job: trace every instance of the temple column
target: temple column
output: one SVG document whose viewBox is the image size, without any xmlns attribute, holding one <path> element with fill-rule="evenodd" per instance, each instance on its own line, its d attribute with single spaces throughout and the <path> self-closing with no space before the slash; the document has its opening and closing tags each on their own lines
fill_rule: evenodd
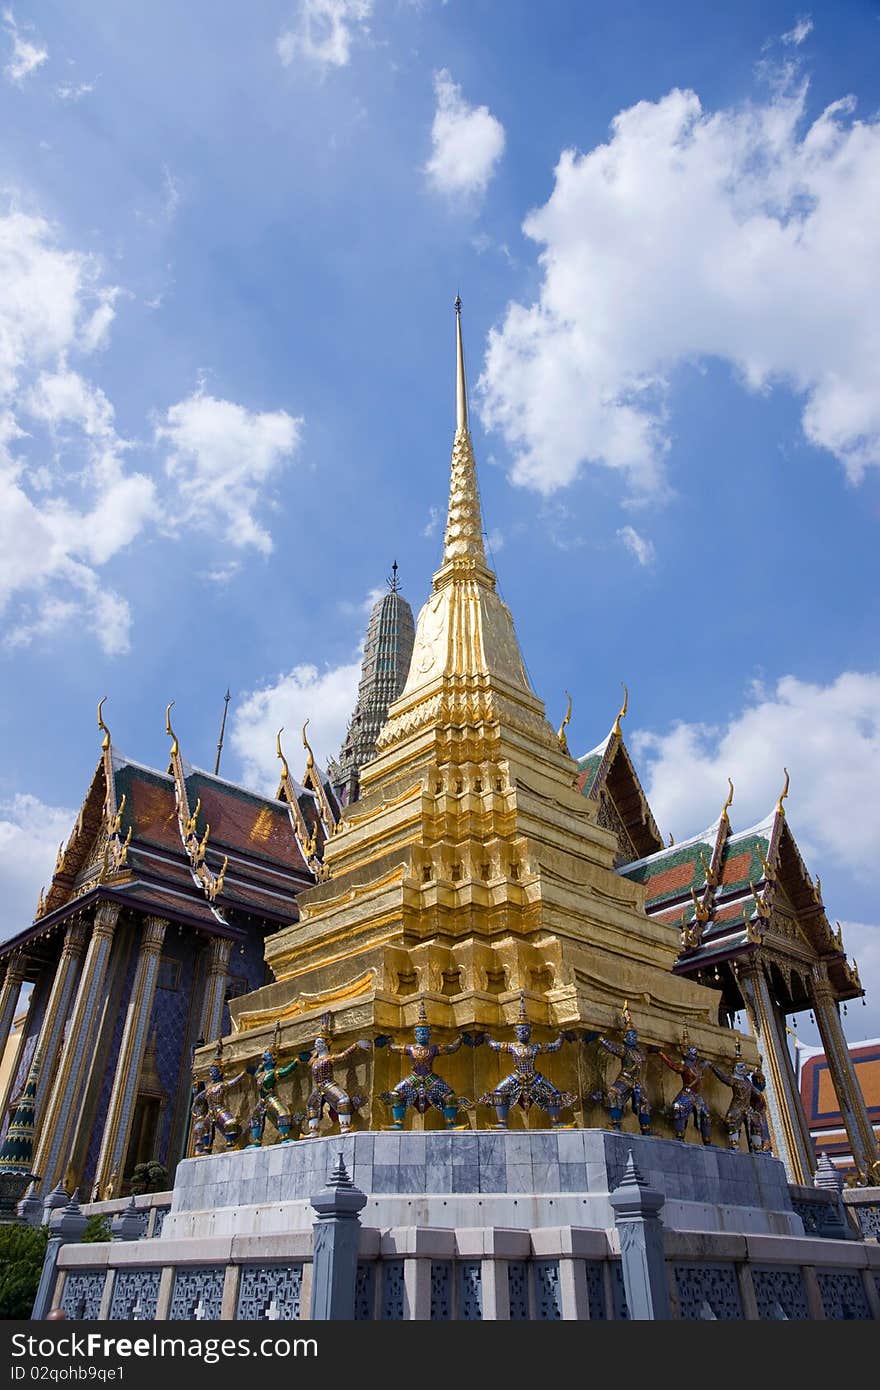
<svg viewBox="0 0 880 1390">
<path fill-rule="evenodd" d="M 215 937 L 210 941 L 206 979 L 201 1012 L 199 1035 L 206 1043 L 220 1036 L 226 986 L 228 975 L 228 964 L 232 942 L 227 938 Z"/>
<path fill-rule="evenodd" d="M 145 919 L 138 958 L 122 1035 L 95 1174 L 95 1187 L 103 1194 L 107 1183 L 115 1180 L 111 1196 L 119 1195 L 141 1070 L 148 1036 L 160 959 L 167 923 L 163 918 L 150 916 Z"/>
<path fill-rule="evenodd" d="M 842 1028 L 832 986 L 828 978 L 826 965 L 820 961 L 812 967 L 810 979 L 811 1001 L 826 1057 L 833 1086 L 850 1143 L 855 1165 L 863 1181 L 880 1182 L 880 1158 L 875 1137 Z"/>
<path fill-rule="evenodd" d="M 758 1045 L 766 1064 L 768 1109 L 778 1155 L 785 1165 L 791 1182 L 811 1186 L 815 1164 L 812 1142 L 806 1122 L 784 1034 L 763 967 L 760 962 L 738 968 L 739 983 Z"/>
<path fill-rule="evenodd" d="M 73 1147 L 84 1085 L 93 1057 L 104 1001 L 108 962 L 120 909 L 118 904 L 104 901 L 97 905 L 82 971 L 70 1019 L 67 1040 L 58 1064 L 34 1158 L 34 1171 L 41 1176 L 45 1190 L 50 1190 L 64 1176 Z"/>
<path fill-rule="evenodd" d="M 51 989 L 36 1048 L 42 1055 L 42 1081 L 38 1089 L 36 1105 L 36 1120 L 38 1133 L 40 1119 L 45 1110 L 48 1082 L 54 1074 L 59 1049 L 76 982 L 77 971 L 85 949 L 87 938 L 87 924 L 81 920 L 69 923 L 66 930 L 60 958 L 56 967 Z"/>
<path fill-rule="evenodd" d="M 25 952 L 18 950 L 12 953 L 8 961 L 0 992 L 0 1057 L 5 1051 L 17 1011 L 21 987 L 24 979 L 28 961 Z M 16 1054 L 13 1058 L 0 1110 L 0 1122 L 4 1118 L 9 1102 L 12 1098 L 18 1066 L 22 1034 Z"/>
</svg>

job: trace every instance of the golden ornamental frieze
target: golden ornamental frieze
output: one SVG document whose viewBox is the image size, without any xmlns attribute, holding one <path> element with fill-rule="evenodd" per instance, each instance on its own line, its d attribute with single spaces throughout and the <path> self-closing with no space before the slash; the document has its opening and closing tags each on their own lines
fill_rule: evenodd
<svg viewBox="0 0 880 1390">
<path fill-rule="evenodd" d="M 406 863 L 400 863 L 390 870 L 374 879 L 366 880 L 350 885 L 332 896 L 322 898 L 313 908 L 305 898 L 301 899 L 300 910 L 300 923 L 316 923 L 322 915 L 327 914 L 342 906 L 401 882 L 407 867 Z"/>
<path fill-rule="evenodd" d="M 368 823 L 376 819 L 381 815 L 403 804 L 423 792 L 424 788 L 421 781 L 416 781 L 395 797 L 383 799 L 378 806 L 372 806 L 360 814 L 356 814 L 353 808 L 346 807 L 344 812 L 343 829 L 358 826 L 363 823 Z"/>
<path fill-rule="evenodd" d="M 289 1004 L 279 1007 L 275 1006 L 260 1010 L 247 1011 L 238 1015 L 238 1032 L 243 1033 L 277 1022 L 282 1024 L 302 1015 L 323 1009 L 329 1009 L 336 1005 L 348 1003 L 366 994 L 371 990 L 376 974 L 375 969 L 370 969 L 347 984 L 329 990 L 298 994 Z"/>
<path fill-rule="evenodd" d="M 712 1004 L 697 1007 L 678 992 L 634 989 L 629 990 L 630 1003 L 649 1012 L 658 1009 L 665 1015 L 671 1015 L 682 1021 L 691 1022 L 696 1025 L 715 1024 Z M 575 964 L 572 971 L 574 985 L 584 1003 L 611 1003 L 619 1008 L 621 989 L 619 976 L 612 979 L 580 964 Z M 670 983 L 674 985 L 678 978 L 670 976 Z"/>
</svg>

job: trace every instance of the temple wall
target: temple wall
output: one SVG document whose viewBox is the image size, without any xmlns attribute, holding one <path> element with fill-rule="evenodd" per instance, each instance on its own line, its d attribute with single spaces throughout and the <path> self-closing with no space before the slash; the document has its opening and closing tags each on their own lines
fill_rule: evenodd
<svg viewBox="0 0 880 1390">
<path fill-rule="evenodd" d="M 558 1131 L 548 1134 L 441 1135 L 383 1134 L 331 1138 L 189 1160 L 179 1167 L 169 1213 L 167 1192 L 136 1201 L 150 1214 L 144 1239 L 62 1247 L 55 1296 L 71 1316 L 89 1319 L 138 1317 L 145 1320 L 309 1318 L 313 1251 L 311 1196 L 321 1190 L 341 1149 L 350 1174 L 369 1199 L 361 1215 L 355 1306 L 356 1320 L 619 1320 L 628 1318 L 619 1235 L 607 1197 L 620 1181 L 630 1149 L 650 1186 L 664 1191 L 664 1256 L 671 1318 L 682 1320 L 880 1320 L 880 1248 L 874 1240 L 807 1238 L 777 1159 L 594 1131 Z M 111 1201 L 85 1209 L 117 1213 L 124 1203 Z"/>
</svg>

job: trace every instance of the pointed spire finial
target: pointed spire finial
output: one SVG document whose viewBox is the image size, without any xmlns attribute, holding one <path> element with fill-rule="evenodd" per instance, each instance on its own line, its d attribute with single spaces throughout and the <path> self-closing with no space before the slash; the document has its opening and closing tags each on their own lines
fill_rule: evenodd
<svg viewBox="0 0 880 1390">
<path fill-rule="evenodd" d="M 219 770 L 221 757 L 225 734 L 225 728 L 229 703 L 231 698 L 231 694 L 228 687 L 224 697 L 224 709 L 220 728 L 219 739 L 217 746 L 214 770 L 214 776 L 219 775 Z"/>
<path fill-rule="evenodd" d="M 467 393 L 461 323 L 461 297 L 457 294 L 455 302 L 456 326 L 457 367 L 456 384 L 456 432 L 468 431 Z"/>
<path fill-rule="evenodd" d="M 449 501 L 443 559 L 444 564 L 461 560 L 477 563 L 485 571 L 487 567 L 483 538 L 483 528 L 474 454 L 468 426 L 467 395 L 460 311 L 460 298 L 456 299 L 456 341 L 457 361 L 456 384 L 456 430 L 452 454 Z"/>
<path fill-rule="evenodd" d="M 392 567 L 391 574 L 388 578 L 389 592 L 396 593 L 400 592 L 399 569 L 398 564 L 395 558 Z"/>
</svg>

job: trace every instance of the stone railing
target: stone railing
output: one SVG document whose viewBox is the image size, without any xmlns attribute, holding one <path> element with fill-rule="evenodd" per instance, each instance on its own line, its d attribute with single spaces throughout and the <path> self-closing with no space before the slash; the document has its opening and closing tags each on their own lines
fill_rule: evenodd
<svg viewBox="0 0 880 1390">
<path fill-rule="evenodd" d="M 136 1196 L 133 1200 L 135 1209 L 146 1214 L 145 1238 L 157 1238 L 161 1235 L 165 1217 L 171 1208 L 172 1190 Z M 86 1216 L 103 1215 L 110 1220 L 129 1209 L 132 1200 L 129 1196 L 81 1204 L 81 1210 Z"/>
<path fill-rule="evenodd" d="M 569 1227 L 528 1229 L 407 1227 L 384 1230 L 361 1227 L 354 1307 L 355 1320 L 620 1320 L 628 1317 L 617 1232 Z M 310 1317 L 313 1249 L 310 1229 L 271 1236 L 228 1236 L 63 1246 L 53 1300 L 77 1318 L 296 1320 Z M 880 1319 L 880 1243 L 801 1237 L 665 1231 L 664 1250 L 670 1316 L 675 1319 L 753 1320 Z"/>
<path fill-rule="evenodd" d="M 844 1204 L 850 1215 L 857 1223 L 864 1239 L 880 1239 L 880 1187 L 846 1188 L 842 1195 Z"/>
</svg>

